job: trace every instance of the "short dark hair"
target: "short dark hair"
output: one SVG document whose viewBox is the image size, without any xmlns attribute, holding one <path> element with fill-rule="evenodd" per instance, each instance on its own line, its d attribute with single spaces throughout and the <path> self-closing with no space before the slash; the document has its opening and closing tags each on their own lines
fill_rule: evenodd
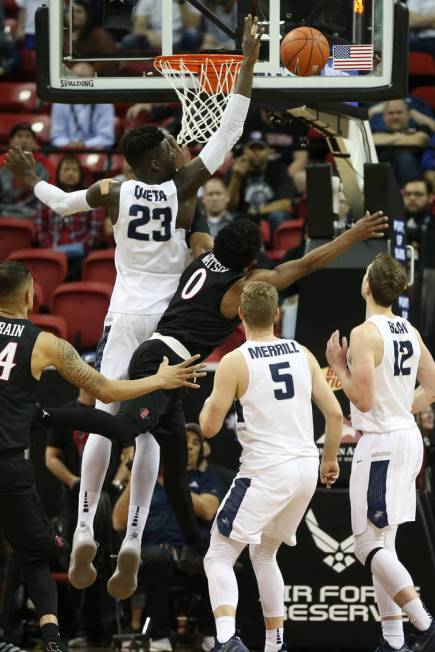
<svg viewBox="0 0 435 652">
<path fill-rule="evenodd" d="M 7 260 L 0 263 L 0 298 L 5 298 L 17 292 L 25 282 L 29 280 L 30 271 L 21 261 Z"/>
<path fill-rule="evenodd" d="M 18 131 L 26 131 L 30 132 L 35 139 L 36 141 L 36 135 L 30 123 L 24 122 L 19 122 L 14 125 L 11 130 L 9 134 L 9 138 L 11 139 L 15 136 Z"/>
<path fill-rule="evenodd" d="M 385 253 L 378 253 L 374 259 L 368 271 L 368 281 L 373 298 L 376 304 L 385 307 L 392 305 L 395 300 L 406 290 L 408 284 L 406 272 L 404 267 L 401 263 L 391 256 Z"/>
<path fill-rule="evenodd" d="M 433 191 L 431 182 L 427 179 L 422 177 L 415 177 L 417 178 L 413 178 L 406 181 L 403 187 L 404 189 L 408 184 L 413 183 L 422 183 L 424 184 L 426 188 L 427 194 L 431 195 Z"/>
<path fill-rule="evenodd" d="M 237 271 L 241 271 L 246 267 L 253 263 L 261 250 L 261 238 L 259 226 L 251 220 L 246 218 L 239 218 L 224 227 L 217 235 L 215 239 L 213 251 L 216 257 L 222 264 L 230 269 Z"/>
<path fill-rule="evenodd" d="M 150 152 L 163 142 L 166 137 L 164 133 L 160 128 L 150 125 L 144 126 L 129 130 L 122 138 L 120 144 L 120 150 L 124 155 L 127 161 L 132 168 L 138 167 L 141 163 L 145 162 Z"/>
</svg>

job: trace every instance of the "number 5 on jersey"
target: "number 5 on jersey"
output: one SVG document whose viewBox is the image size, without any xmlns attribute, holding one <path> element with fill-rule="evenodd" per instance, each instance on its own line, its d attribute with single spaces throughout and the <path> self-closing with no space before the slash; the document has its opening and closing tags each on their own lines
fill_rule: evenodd
<svg viewBox="0 0 435 652">
<path fill-rule="evenodd" d="M 293 376 L 285 371 L 290 369 L 290 365 L 287 361 L 281 363 L 269 364 L 269 366 L 272 378 L 275 383 L 280 383 L 284 385 L 286 389 L 280 388 L 274 390 L 274 395 L 277 400 L 293 399 L 295 393 L 294 388 Z"/>
</svg>

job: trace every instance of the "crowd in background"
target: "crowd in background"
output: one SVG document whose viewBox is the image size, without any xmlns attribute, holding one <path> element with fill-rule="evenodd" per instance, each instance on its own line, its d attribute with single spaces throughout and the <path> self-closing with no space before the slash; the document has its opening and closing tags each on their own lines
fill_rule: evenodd
<svg viewBox="0 0 435 652">
<path fill-rule="evenodd" d="M 267 110 L 253 107 L 242 140 L 217 174 L 200 189 L 197 209 L 205 216 L 211 236 L 237 217 L 246 216 L 260 224 L 264 246 L 261 265 L 272 267 L 289 254 L 286 240 L 281 237 L 287 223 L 294 223 L 297 237 L 290 248 L 300 253 L 303 249 L 306 209 L 306 167 L 314 162 L 334 162 L 321 135 L 311 131 L 308 148 L 298 135 L 273 122 Z M 175 135 L 180 127 L 180 107 L 166 104 L 104 105 L 54 104 L 50 107 L 37 105 L 28 113 L 18 113 L 3 147 L 18 145 L 34 153 L 37 175 L 70 193 L 104 177 L 131 179 L 131 171 L 115 150 L 122 131 L 141 124 L 156 124 Z M 412 93 L 419 82 L 410 77 L 410 97 L 370 106 L 370 121 L 380 162 L 390 162 L 403 193 L 408 241 L 416 249 L 418 274 L 427 287 L 434 282 L 435 256 L 435 107 Z M 177 555 L 183 543 L 181 531 L 165 497 L 162 476 L 158 478 L 143 541 L 143 563 L 138 591 L 124 609 L 124 620 L 133 633 L 142 628 L 146 614 L 152 617 L 150 652 L 171 652 L 173 631 L 186 635 L 186 615 L 193 603 L 180 605 L 179 594 L 197 602 L 195 612 L 202 650 L 208 652 L 213 647 L 213 624 L 204 579 L 183 577 L 177 570 Z M 96 536 L 100 543 L 99 562 L 100 579 L 83 597 L 69 587 L 65 599 L 77 617 L 70 627 L 70 647 L 108 643 L 115 628 L 117 607 L 104 590 L 106 581 L 113 569 L 110 555 L 117 551 L 118 534 L 124 531 L 129 488 L 129 464 L 134 452 L 128 441 L 124 447 L 112 448 L 112 459 L 97 517 Z M 111 224 L 101 209 L 62 218 L 36 200 L 31 189 L 13 179 L 0 158 L 0 218 L 28 220 L 35 224 L 33 247 L 54 249 L 68 257 L 68 280 L 80 280 L 83 260 L 94 250 L 114 248 Z M 148 54 L 159 50 L 161 34 L 161 3 L 139 0 L 135 8 L 127 1 L 133 16 L 118 42 L 101 24 L 103 3 L 96 0 L 74 0 L 74 45 L 77 55 L 93 57 L 95 52 L 109 56 L 118 52 Z M 16 7 L 0 0 L 0 112 L 2 108 L 2 83 L 26 79 L 24 69 L 35 46 L 34 14 L 40 0 L 16 0 Z M 53 432 L 48 435 L 46 466 L 62 485 L 58 522 L 59 532 L 70 543 L 75 523 L 81 459 L 87 433 Z M 196 423 L 188 426 L 190 484 L 195 511 L 206 536 L 221 499 L 231 479 L 225 471 L 207 464 L 208 448 Z M 174 41 L 179 51 L 195 51 L 202 47 L 233 47 L 227 35 L 185 2 L 174 2 Z M 8 557 L 0 541 L 0 611 L 20 641 L 23 619 L 29 621 L 20 583 L 10 562 L 7 593 L 4 559 Z M 407 0 L 411 14 L 410 50 L 430 54 L 435 62 L 435 13 L 432 0 Z M 427 469 L 422 486 L 435 485 L 435 442 L 433 409 L 417 416 L 425 444 Z M 114 73 L 115 62 L 77 63 L 70 69 L 75 76 L 109 75 Z M 236 26 L 236 2 L 232 0 L 206 0 L 206 4 L 231 26 Z M 352 214 L 343 188 L 340 192 L 339 220 L 348 225 L 358 217 Z M 34 128 L 35 115 L 50 116 L 50 130 L 44 133 Z M 81 392 L 76 402 L 91 407 L 95 399 Z M 0 643 L 0 652 L 12 652 Z M 196 155 L 200 147 L 192 146 Z"/>
</svg>

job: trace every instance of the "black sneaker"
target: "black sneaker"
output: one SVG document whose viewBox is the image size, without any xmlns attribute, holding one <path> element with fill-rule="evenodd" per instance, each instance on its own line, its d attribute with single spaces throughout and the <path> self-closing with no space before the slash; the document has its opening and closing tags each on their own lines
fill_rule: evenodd
<svg viewBox="0 0 435 652">
<path fill-rule="evenodd" d="M 43 641 L 43 648 L 44 652 L 66 652 L 66 649 L 62 642 L 60 638 L 53 638 Z"/>
<path fill-rule="evenodd" d="M 410 648 L 407 646 L 406 641 L 404 644 L 399 650 L 390 646 L 388 642 L 384 639 L 381 639 L 381 640 L 380 644 L 376 650 L 376 652 L 410 652 Z"/>
<path fill-rule="evenodd" d="M 407 642 L 410 650 L 413 652 L 435 652 L 435 620 L 432 620 L 429 628 L 423 632 L 412 626 L 412 630 L 407 638 Z"/>
<path fill-rule="evenodd" d="M 249 652 L 248 648 L 244 644 L 238 636 L 234 634 L 228 641 L 224 643 L 220 643 L 216 638 L 215 641 L 215 645 L 212 652 Z"/>
</svg>

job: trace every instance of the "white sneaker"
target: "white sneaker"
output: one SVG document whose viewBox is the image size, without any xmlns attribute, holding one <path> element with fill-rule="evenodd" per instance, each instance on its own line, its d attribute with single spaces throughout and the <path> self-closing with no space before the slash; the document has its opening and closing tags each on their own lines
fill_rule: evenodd
<svg viewBox="0 0 435 652">
<path fill-rule="evenodd" d="M 68 640 L 67 647 L 70 648 L 82 648 L 87 647 L 90 645 L 86 636 L 80 636 L 75 638 Z"/>
<path fill-rule="evenodd" d="M 155 639 L 157 640 L 150 639 L 149 650 L 151 652 L 172 652 L 173 648 L 171 642 L 168 638 L 164 638 L 160 639 Z"/>
<path fill-rule="evenodd" d="M 211 651 L 215 646 L 215 640 L 214 636 L 203 636 L 201 646 L 201 650 L 204 652 L 211 652 Z"/>
<path fill-rule="evenodd" d="M 141 552 L 141 542 L 136 533 L 123 540 L 117 559 L 117 566 L 115 571 L 107 583 L 107 592 L 114 598 L 120 600 L 130 597 L 135 591 L 137 587 L 137 575 L 140 562 Z"/>
<path fill-rule="evenodd" d="M 92 563 L 96 555 L 97 549 L 97 544 L 94 539 L 90 529 L 84 522 L 80 522 L 74 534 L 68 576 L 71 583 L 76 589 L 83 589 L 87 588 L 93 584 L 97 576 L 96 570 Z"/>
</svg>

